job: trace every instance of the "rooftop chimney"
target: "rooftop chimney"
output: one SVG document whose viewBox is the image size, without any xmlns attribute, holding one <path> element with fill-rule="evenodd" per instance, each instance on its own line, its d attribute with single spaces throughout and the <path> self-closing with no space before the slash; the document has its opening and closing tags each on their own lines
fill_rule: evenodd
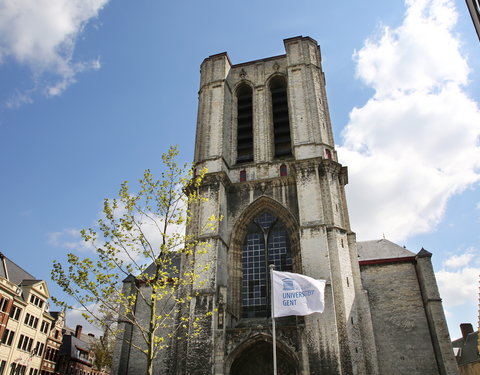
<svg viewBox="0 0 480 375">
<path fill-rule="evenodd" d="M 466 341 L 468 334 L 473 333 L 473 328 L 472 324 L 468 323 L 464 323 L 460 324 L 460 327 L 463 339 Z"/>
<path fill-rule="evenodd" d="M 82 331 L 82 327 L 81 325 L 77 325 L 76 328 L 75 333 L 75 337 L 80 339 L 80 338 Z"/>
</svg>

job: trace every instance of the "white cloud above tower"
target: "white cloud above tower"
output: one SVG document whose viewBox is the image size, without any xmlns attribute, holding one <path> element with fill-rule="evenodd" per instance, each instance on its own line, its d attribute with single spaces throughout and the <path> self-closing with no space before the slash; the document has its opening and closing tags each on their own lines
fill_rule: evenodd
<svg viewBox="0 0 480 375">
<path fill-rule="evenodd" d="M 357 77 L 375 91 L 364 105 L 351 111 L 349 121 L 342 134 L 343 142 L 339 150 L 341 161 L 348 166 L 350 175 L 349 202 L 353 227 L 360 239 L 380 238 L 384 233 L 387 238 L 398 241 L 433 230 L 443 217 L 448 200 L 480 180 L 478 169 L 480 165 L 480 111 L 476 102 L 469 97 L 465 89 L 469 73 L 468 61 L 462 54 L 460 41 L 454 31 L 457 15 L 453 2 L 446 0 L 407 1 L 407 9 L 402 24 L 394 28 L 383 26 L 378 34 L 365 41 L 364 46 L 354 54 Z"/>
</svg>

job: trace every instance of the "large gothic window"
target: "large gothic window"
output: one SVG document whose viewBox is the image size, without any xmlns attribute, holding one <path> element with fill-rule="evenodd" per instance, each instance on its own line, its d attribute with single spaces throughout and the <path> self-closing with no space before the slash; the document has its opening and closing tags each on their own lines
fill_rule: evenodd
<svg viewBox="0 0 480 375">
<path fill-rule="evenodd" d="M 242 84 L 237 91 L 237 163 L 253 161 L 253 113 L 252 94 L 252 90 L 247 84 Z"/>
<path fill-rule="evenodd" d="M 272 112 L 272 116 L 274 136 L 274 157 L 291 156 L 291 142 L 289 118 L 287 91 L 287 86 L 285 80 L 281 77 L 276 77 L 271 80 L 270 85 Z"/>
<path fill-rule="evenodd" d="M 269 271 L 269 265 L 274 264 L 276 270 L 292 272 L 292 260 L 290 239 L 286 228 L 283 222 L 268 211 L 264 211 L 249 224 L 243 244 L 242 258 L 243 270 L 242 292 L 243 318 L 264 317 L 268 317 L 270 312 Z"/>
</svg>

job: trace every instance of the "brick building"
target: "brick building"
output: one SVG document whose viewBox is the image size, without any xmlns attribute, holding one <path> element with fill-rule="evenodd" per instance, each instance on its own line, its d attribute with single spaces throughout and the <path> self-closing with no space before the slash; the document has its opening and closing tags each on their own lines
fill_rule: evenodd
<svg viewBox="0 0 480 375">
<path fill-rule="evenodd" d="M 91 348 L 92 340 L 96 340 L 94 334 L 82 334 L 82 325 L 77 325 L 75 329 L 65 328 L 63 332 L 62 344 L 60 349 L 57 369 L 55 373 L 65 375 L 108 375 L 108 372 L 101 369 L 96 369 L 94 363 L 95 355 Z"/>
<path fill-rule="evenodd" d="M 59 358 L 59 354 L 62 343 L 62 331 L 64 327 L 65 319 L 65 314 L 62 312 L 50 312 L 54 320 L 45 344 L 45 349 L 43 353 L 42 361 L 40 369 L 40 375 L 47 375 L 57 373 L 56 370 L 58 363 Z"/>
<path fill-rule="evenodd" d="M 45 281 L 39 280 L 17 265 L 4 255 L 0 253 L 0 331 L 2 339 L 0 346 L 0 375 L 6 374 L 13 375 L 37 375 L 41 373 L 43 357 L 47 343 L 47 339 L 53 326 L 54 318 L 49 312 L 48 304 L 49 292 Z"/>
<path fill-rule="evenodd" d="M 480 374 L 480 340 L 479 331 L 474 331 L 471 323 L 464 323 L 460 325 L 462 337 L 453 341 L 452 343 L 460 372 L 460 375 L 476 375 Z"/>
</svg>

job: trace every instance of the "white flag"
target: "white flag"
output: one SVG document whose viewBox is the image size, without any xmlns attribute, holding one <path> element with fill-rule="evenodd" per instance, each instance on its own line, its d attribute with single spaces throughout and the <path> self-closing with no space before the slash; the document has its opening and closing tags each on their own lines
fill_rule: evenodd
<svg viewBox="0 0 480 375">
<path fill-rule="evenodd" d="M 274 317 L 278 317 L 294 315 L 308 315 L 317 312 L 323 312 L 324 308 L 324 291 L 326 280 L 317 280 L 307 276 L 299 274 L 286 272 L 273 271 L 273 307 Z"/>
</svg>

